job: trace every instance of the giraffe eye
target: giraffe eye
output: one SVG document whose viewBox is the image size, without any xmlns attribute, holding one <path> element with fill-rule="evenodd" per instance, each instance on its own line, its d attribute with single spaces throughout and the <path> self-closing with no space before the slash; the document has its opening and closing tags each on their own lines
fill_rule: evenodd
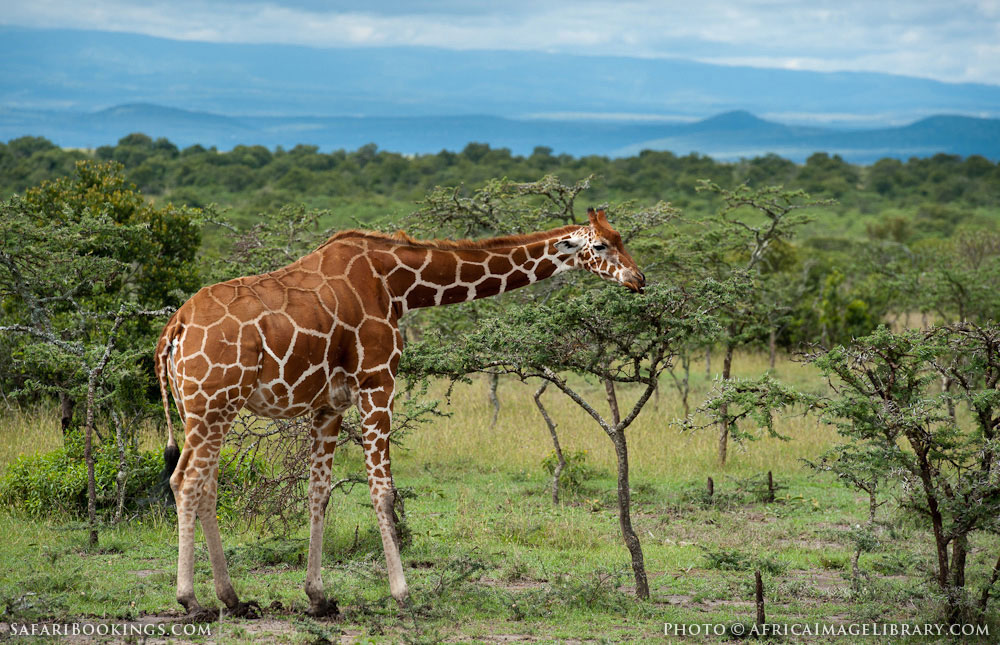
<svg viewBox="0 0 1000 645">
<path fill-rule="evenodd" d="M 608 247 L 604 244 L 596 244 L 592 246 L 593 250 L 594 250 L 599 252 L 604 250 Z"/>
</svg>

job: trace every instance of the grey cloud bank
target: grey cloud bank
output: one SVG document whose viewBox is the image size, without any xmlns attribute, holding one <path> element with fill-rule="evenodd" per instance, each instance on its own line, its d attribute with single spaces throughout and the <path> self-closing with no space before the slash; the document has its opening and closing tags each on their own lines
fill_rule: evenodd
<svg viewBox="0 0 1000 645">
<path fill-rule="evenodd" d="M 365 3 L 292 0 L 281 2 L 226 2 L 97 0 L 83 4 L 68 0 L 39 0 L 29 3 L 6 0 L 0 23 L 45 28 L 96 29 L 206 42 L 295 44 L 316 47 L 374 47 L 419 46 L 464 50 L 506 50 L 658 58 L 681 58 L 714 63 L 822 71 L 871 71 L 957 82 L 1000 83 L 1000 0 L 961 0 L 945 3 L 908 0 L 792 2 L 787 0 L 671 2 L 591 2 L 586 0 L 484 3 L 442 1 Z"/>
</svg>

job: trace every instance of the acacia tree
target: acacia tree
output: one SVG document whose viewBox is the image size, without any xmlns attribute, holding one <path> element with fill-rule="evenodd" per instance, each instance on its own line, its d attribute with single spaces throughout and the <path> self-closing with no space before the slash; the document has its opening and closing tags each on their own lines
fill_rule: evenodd
<svg viewBox="0 0 1000 645">
<path fill-rule="evenodd" d="M 71 400 L 85 400 L 84 453 L 88 474 L 88 510 L 91 544 L 97 543 L 96 492 L 93 453 L 93 436 L 98 418 L 115 418 L 120 459 L 119 484 L 119 504 L 121 508 L 127 476 L 121 418 L 143 407 L 141 358 L 147 354 L 140 333 L 124 334 L 126 324 L 138 318 L 166 315 L 170 310 L 147 311 L 122 292 L 132 267 L 116 257 L 126 248 L 137 248 L 149 229 L 140 223 L 122 224 L 112 220 L 104 209 L 70 211 L 56 222 L 43 218 L 35 204 L 16 197 L 0 205 L 0 302 L 3 306 L 2 342 L 7 346 L 18 345 L 18 360 L 6 368 L 23 376 L 18 394 L 56 394 Z M 117 303 L 117 312 L 104 309 L 108 303 Z"/>
<path fill-rule="evenodd" d="M 575 201 L 582 192 L 588 189 L 592 178 L 588 177 L 572 184 L 564 184 L 556 176 L 547 175 L 536 181 L 518 182 L 505 178 L 489 180 L 469 193 L 462 187 L 438 187 L 421 202 L 420 208 L 402 219 L 383 222 L 381 228 L 391 230 L 402 228 L 412 237 L 445 238 L 474 238 L 519 234 L 573 223 Z M 454 307 L 422 309 L 412 313 L 402 324 L 403 335 L 420 334 L 433 330 L 449 337 L 459 335 L 475 328 L 484 317 L 494 316 L 507 303 L 543 298 L 560 288 L 562 280 L 546 282 L 539 290 L 523 290 L 494 298 L 470 301 Z M 498 420 L 501 404 L 498 394 L 499 374 L 488 374 L 488 398 L 493 411 L 490 428 L 494 428 Z"/>
<path fill-rule="evenodd" d="M 438 188 L 423 201 L 420 209 L 403 220 L 401 224 L 412 234 L 433 237 L 455 237 L 464 238 L 525 233 L 551 227 L 572 224 L 575 219 L 574 207 L 581 194 L 591 187 L 592 176 L 568 185 L 550 174 L 536 181 L 516 182 L 505 178 L 490 180 L 467 196 L 461 187 Z M 451 307 L 421 309 L 411 314 L 403 321 L 404 332 L 415 337 L 431 332 L 451 343 L 477 329 L 487 320 L 499 317 L 509 308 L 557 299 L 579 288 L 577 274 L 566 273 L 545 281 L 532 288 L 519 290 L 493 298 L 476 300 Z M 655 263 L 649 263 L 650 257 L 664 251 L 665 227 L 677 218 L 677 210 L 663 202 L 639 210 L 629 203 L 619 205 L 607 211 L 628 213 L 617 223 L 622 238 L 650 274 L 656 274 Z M 559 479 L 566 465 L 556 430 L 557 426 L 542 402 L 543 384 L 533 397 L 552 439 L 556 461 L 553 477 L 553 501 L 558 504 Z M 487 372 L 489 399 L 494 410 L 490 428 L 496 425 L 500 406 L 497 390 L 500 371 Z M 609 403 L 614 407 L 615 396 L 614 383 L 608 380 L 605 385 Z M 383 227 L 396 229 L 401 223 L 393 221 Z"/>
<path fill-rule="evenodd" d="M 2 233 L 0 295 L 5 307 L 0 313 L 0 322 L 25 323 L 68 340 L 80 340 L 93 330 L 93 319 L 78 315 L 82 312 L 101 313 L 115 312 L 124 301 L 150 310 L 177 304 L 199 285 L 193 260 L 200 243 L 199 212 L 190 209 L 149 204 L 124 177 L 124 168 L 118 163 L 78 162 L 73 176 L 45 182 L 6 203 Z M 64 433 L 72 423 L 74 406 L 83 398 L 82 377 L 75 372 L 74 362 L 55 350 L 47 354 L 23 346 L 23 340 L 8 339 L 0 348 L 11 360 L 0 360 L 0 381 L 9 388 L 40 391 L 60 397 Z M 148 322 L 131 320 L 118 333 L 139 345 L 155 336 L 155 331 Z M 145 358 L 151 376 L 152 360 Z"/>
<path fill-rule="evenodd" d="M 617 462 L 617 492 L 620 530 L 631 558 L 639 598 L 648 598 L 649 591 L 640 541 L 631 523 L 628 449 L 626 433 L 656 389 L 659 378 L 684 343 L 695 337 L 710 336 L 719 330 L 713 312 L 732 298 L 733 286 L 709 280 L 687 290 L 660 283 L 649 285 L 640 295 L 607 285 L 537 303 L 509 307 L 501 316 L 483 321 L 479 329 L 449 343 L 430 337 L 406 347 L 401 364 L 415 372 L 461 379 L 472 373 L 511 374 L 523 380 L 538 379 L 549 382 L 584 410 L 613 443 Z M 617 398 L 608 393 L 611 415 L 598 411 L 601 406 L 574 376 L 596 378 L 603 383 L 634 386 L 639 394 L 632 404 L 619 411 Z"/>
<path fill-rule="evenodd" d="M 729 382 L 705 407 L 710 413 L 729 415 L 730 424 L 751 416 L 766 425 L 774 413 L 798 403 L 819 411 L 821 421 L 833 425 L 844 440 L 823 457 L 822 463 L 845 483 L 871 495 L 876 485 L 895 500 L 898 510 L 916 517 L 931 532 L 936 556 L 935 579 L 951 623 L 969 617 L 974 605 L 966 589 L 969 538 L 976 530 L 1000 535 L 1000 481 L 997 477 L 1000 451 L 1000 328 L 994 323 L 980 326 L 969 323 L 958 323 L 920 331 L 891 332 L 884 327 L 850 344 L 816 352 L 810 359 L 830 381 L 831 395 L 821 396 L 797 392 L 771 379 Z M 983 615 L 1000 574 L 1000 557 L 979 595 L 978 614 Z M 944 376 L 955 386 L 943 392 L 936 384 Z M 955 406 L 965 407 L 967 414 L 954 414 Z"/>
<path fill-rule="evenodd" d="M 724 280 L 735 273 L 746 274 L 748 281 L 740 297 L 729 302 L 720 313 L 725 318 L 724 331 L 718 340 L 723 348 L 722 382 L 731 380 L 733 358 L 737 349 L 755 342 L 778 325 L 782 307 L 775 307 L 768 296 L 789 291 L 775 284 L 776 267 L 781 264 L 776 256 L 782 255 L 780 243 L 792 238 L 797 228 L 808 221 L 798 210 L 829 203 L 824 200 L 815 200 L 802 191 L 788 191 L 779 186 L 769 186 L 753 189 L 744 184 L 730 191 L 708 181 L 701 181 L 697 190 L 717 193 L 724 202 L 717 216 L 702 223 L 705 228 L 702 234 L 687 237 L 688 245 L 676 268 L 688 280 L 694 282 L 707 278 Z M 724 412 L 719 423 L 718 456 L 720 466 L 726 463 L 729 440 L 732 430 Z"/>
</svg>

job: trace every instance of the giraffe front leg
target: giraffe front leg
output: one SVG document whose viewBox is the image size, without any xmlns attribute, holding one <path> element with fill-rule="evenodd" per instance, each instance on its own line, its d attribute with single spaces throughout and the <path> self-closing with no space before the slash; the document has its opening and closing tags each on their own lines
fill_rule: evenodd
<svg viewBox="0 0 1000 645">
<path fill-rule="evenodd" d="M 342 416 L 325 409 L 313 418 L 311 461 L 308 497 L 310 512 L 310 541 L 305 590 L 310 600 L 309 615 L 317 617 L 336 616 L 339 612 L 336 601 L 327 599 L 324 590 L 321 573 L 322 551 L 325 516 L 331 490 L 331 476 L 333 459 L 340 428 Z"/>
<path fill-rule="evenodd" d="M 378 522 L 386 560 L 391 594 L 402 605 L 406 604 L 409 594 L 403 571 L 393 511 L 395 492 L 390 468 L 389 447 L 389 433 L 391 426 L 391 413 L 393 393 L 392 384 L 363 391 L 359 406 L 363 420 L 363 439 L 367 474 L 372 501 Z"/>
</svg>

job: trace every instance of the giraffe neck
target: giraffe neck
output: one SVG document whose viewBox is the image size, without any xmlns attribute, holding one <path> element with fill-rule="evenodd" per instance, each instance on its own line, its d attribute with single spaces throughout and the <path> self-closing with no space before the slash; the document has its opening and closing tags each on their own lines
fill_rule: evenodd
<svg viewBox="0 0 1000 645">
<path fill-rule="evenodd" d="M 393 256 L 388 263 L 384 253 L 376 253 L 382 258 L 383 273 L 393 301 L 403 312 L 418 308 L 463 302 L 496 295 L 532 284 L 574 267 L 571 256 L 558 250 L 555 245 L 557 241 L 569 238 L 583 227 L 573 226 L 550 231 L 551 235 L 532 235 L 524 242 L 493 246 L 487 240 L 470 248 L 416 244 L 397 243 L 390 249 L 385 249 Z"/>
</svg>

